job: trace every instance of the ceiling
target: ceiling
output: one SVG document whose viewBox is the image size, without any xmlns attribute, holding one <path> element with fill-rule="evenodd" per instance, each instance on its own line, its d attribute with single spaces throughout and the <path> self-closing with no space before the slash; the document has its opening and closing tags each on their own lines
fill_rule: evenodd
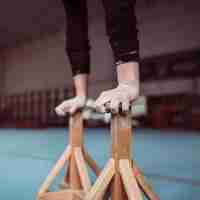
<svg viewBox="0 0 200 200">
<path fill-rule="evenodd" d="M 50 32 L 54 32 L 59 30 L 63 27 L 64 21 L 64 11 L 60 0 L 21 0 L 15 1 L 11 0 L 7 0 L 1 3 L 0 10 L 1 15 L 0 20 L 0 48 L 3 48 L 15 45 L 17 43 L 23 40 L 30 39 L 38 37 L 43 34 Z"/>
</svg>

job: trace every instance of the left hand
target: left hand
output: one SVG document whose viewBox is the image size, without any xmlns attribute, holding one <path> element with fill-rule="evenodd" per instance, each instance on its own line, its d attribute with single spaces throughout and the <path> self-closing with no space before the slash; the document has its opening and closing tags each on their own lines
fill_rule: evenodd
<svg viewBox="0 0 200 200">
<path fill-rule="evenodd" d="M 123 83 L 119 83 L 119 85 L 114 89 L 102 92 L 98 99 L 96 100 L 95 105 L 97 111 L 102 112 L 106 112 L 106 109 L 108 109 L 113 113 L 119 113 L 119 109 L 120 107 L 122 108 L 122 112 L 127 112 L 129 109 L 131 104 L 139 95 L 139 83 L 136 81 L 129 81 L 131 82 Z"/>
<path fill-rule="evenodd" d="M 84 107 L 86 102 L 86 96 L 76 96 L 76 97 L 63 101 L 62 103 L 55 108 L 55 113 L 56 111 L 57 115 L 61 116 L 65 116 L 67 112 L 68 113 L 73 114 L 78 110 Z"/>
</svg>

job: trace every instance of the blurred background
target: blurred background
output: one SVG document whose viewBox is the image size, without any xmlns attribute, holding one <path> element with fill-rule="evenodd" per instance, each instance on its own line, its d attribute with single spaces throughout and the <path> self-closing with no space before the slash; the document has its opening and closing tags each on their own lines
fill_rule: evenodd
<svg viewBox="0 0 200 200">
<path fill-rule="evenodd" d="M 55 106 L 73 95 L 73 85 L 71 72 L 68 59 L 65 52 L 65 17 L 62 2 L 58 0 L 48 0 L 38 1 L 24 0 L 16 1 L 9 0 L 1 2 L 0 10 L 0 128 L 0 183 L 0 199 L 9 200 L 13 198 L 23 200 L 33 199 L 37 188 L 47 174 L 52 165 L 67 143 L 66 134 L 67 117 L 63 118 L 57 117 L 54 111 Z M 136 130 L 135 150 L 136 159 L 162 199 L 185 200 L 196 200 L 200 194 L 200 95 L 200 2 L 196 0 L 137 0 L 137 13 L 140 43 L 141 64 L 140 68 L 141 84 L 141 95 L 146 96 L 147 104 L 147 113 L 139 117 Z M 92 74 L 90 82 L 90 98 L 95 99 L 102 90 L 112 88 L 116 83 L 116 73 L 113 65 L 112 54 L 105 31 L 104 11 L 100 0 L 88 0 L 89 14 L 89 32 L 91 43 Z M 107 143 L 109 135 L 108 124 L 101 120 L 87 119 L 88 134 L 86 144 L 96 160 L 103 166 L 109 153 L 109 143 Z M 105 144 L 105 152 L 102 152 L 102 144 Z M 13 189 L 15 193 L 5 192 Z M 94 150 L 93 143 L 98 143 Z M 97 140 L 103 141 L 100 145 Z"/>
<path fill-rule="evenodd" d="M 58 118 L 53 111 L 54 107 L 59 104 L 62 100 L 72 96 L 73 85 L 71 73 L 68 59 L 65 53 L 65 20 L 63 7 L 61 2 L 57 0 L 55 1 L 46 0 L 41 2 L 28 0 L 14 3 L 10 0 L 3 2 L 1 8 L 0 31 L 0 61 L 1 65 L 0 94 L 0 126 L 35 126 L 64 125 L 63 119 Z M 148 106 L 148 113 L 144 120 L 144 125 L 149 127 L 164 128 L 200 129 L 200 106 L 199 102 L 200 86 L 200 37 L 199 12 L 200 6 L 199 2 L 195 0 L 187 1 L 175 1 L 165 0 L 161 1 L 153 0 L 142 0 L 137 2 L 137 12 L 141 54 L 142 60 L 140 69 L 141 73 L 141 94 L 147 96 Z M 90 97 L 95 99 L 102 90 L 112 88 L 116 83 L 116 78 L 115 69 L 112 63 L 112 53 L 109 46 L 105 32 L 103 9 L 100 0 L 88 0 L 89 9 L 90 35 L 92 50 L 92 72 L 90 86 Z"/>
</svg>

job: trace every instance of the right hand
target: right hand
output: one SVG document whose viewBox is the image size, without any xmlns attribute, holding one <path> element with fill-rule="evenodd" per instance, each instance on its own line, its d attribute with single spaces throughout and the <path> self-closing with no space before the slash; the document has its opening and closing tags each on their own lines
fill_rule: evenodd
<svg viewBox="0 0 200 200">
<path fill-rule="evenodd" d="M 139 95 L 139 82 L 137 81 L 127 81 L 127 83 L 119 83 L 117 87 L 113 89 L 102 92 L 98 99 L 96 100 L 95 104 L 97 111 L 105 113 L 107 108 L 109 110 L 113 113 L 119 113 L 120 109 L 120 106 L 121 104 L 122 112 L 127 112 L 130 108 L 131 103 L 137 99 Z"/>
<path fill-rule="evenodd" d="M 68 113 L 73 114 L 78 110 L 84 107 L 86 102 L 86 96 L 77 96 L 68 100 L 63 101 L 62 103 L 55 108 L 55 113 L 56 111 L 57 115 L 61 116 L 65 116 L 67 112 Z"/>
</svg>

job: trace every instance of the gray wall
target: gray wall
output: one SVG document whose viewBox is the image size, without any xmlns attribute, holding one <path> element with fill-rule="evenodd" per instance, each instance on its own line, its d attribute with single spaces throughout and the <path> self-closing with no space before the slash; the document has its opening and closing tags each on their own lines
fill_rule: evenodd
<svg viewBox="0 0 200 200">
<path fill-rule="evenodd" d="M 67 65 L 69 65 L 64 53 L 64 47 L 63 45 L 64 41 L 63 34 L 57 33 L 59 34 L 50 35 L 40 40 L 36 40 L 31 42 L 27 42 L 17 47 L 12 48 L 6 50 L 6 62 L 5 85 L 5 89 L 7 93 L 21 92 L 32 89 L 40 89 L 54 87 L 63 87 L 63 84 L 71 83 L 69 79 L 71 76 L 70 71 Z"/>
<path fill-rule="evenodd" d="M 142 56 L 146 57 L 159 54 L 163 54 L 168 53 L 191 49 L 200 47 L 200 27 L 199 23 L 200 15 L 200 3 L 195 0 L 187 0 L 165 1 L 151 0 L 156 4 L 152 3 L 149 7 L 145 7 L 141 5 L 141 9 L 138 7 L 138 17 L 140 30 L 141 46 L 141 52 Z"/>
<path fill-rule="evenodd" d="M 7 94 L 22 92 L 27 90 L 36 89 L 61 87 L 71 87 L 72 83 L 71 74 L 68 59 L 65 54 L 64 49 L 64 34 L 62 30 L 61 32 L 51 34 L 33 41 L 27 41 L 15 47 L 4 50 L 6 55 L 5 62 L 6 69 L 5 76 L 5 90 Z M 176 0 L 178 1 L 168 1 L 164 2 L 156 1 L 152 1 L 152 4 L 147 5 L 142 1 L 138 1 L 137 10 L 140 34 L 141 57 L 146 57 L 196 48 L 200 47 L 200 28 L 199 24 L 200 14 L 200 7 L 195 0 L 185 1 Z M 92 49 L 91 53 L 92 61 L 92 71 L 90 89 L 92 96 L 96 96 L 102 89 L 106 89 L 112 87 L 115 79 L 115 70 L 112 64 L 112 54 L 105 32 L 103 10 L 99 0 L 90 1 L 89 11 L 90 33 Z M 159 83 L 153 82 L 142 86 L 142 91 L 149 93 L 150 87 L 158 87 Z M 190 88 L 190 82 L 185 81 L 187 88 Z M 176 81 L 171 85 L 175 88 Z"/>
<path fill-rule="evenodd" d="M 5 65 L 4 52 L 0 52 L 0 95 L 4 93 L 5 83 Z"/>
</svg>

